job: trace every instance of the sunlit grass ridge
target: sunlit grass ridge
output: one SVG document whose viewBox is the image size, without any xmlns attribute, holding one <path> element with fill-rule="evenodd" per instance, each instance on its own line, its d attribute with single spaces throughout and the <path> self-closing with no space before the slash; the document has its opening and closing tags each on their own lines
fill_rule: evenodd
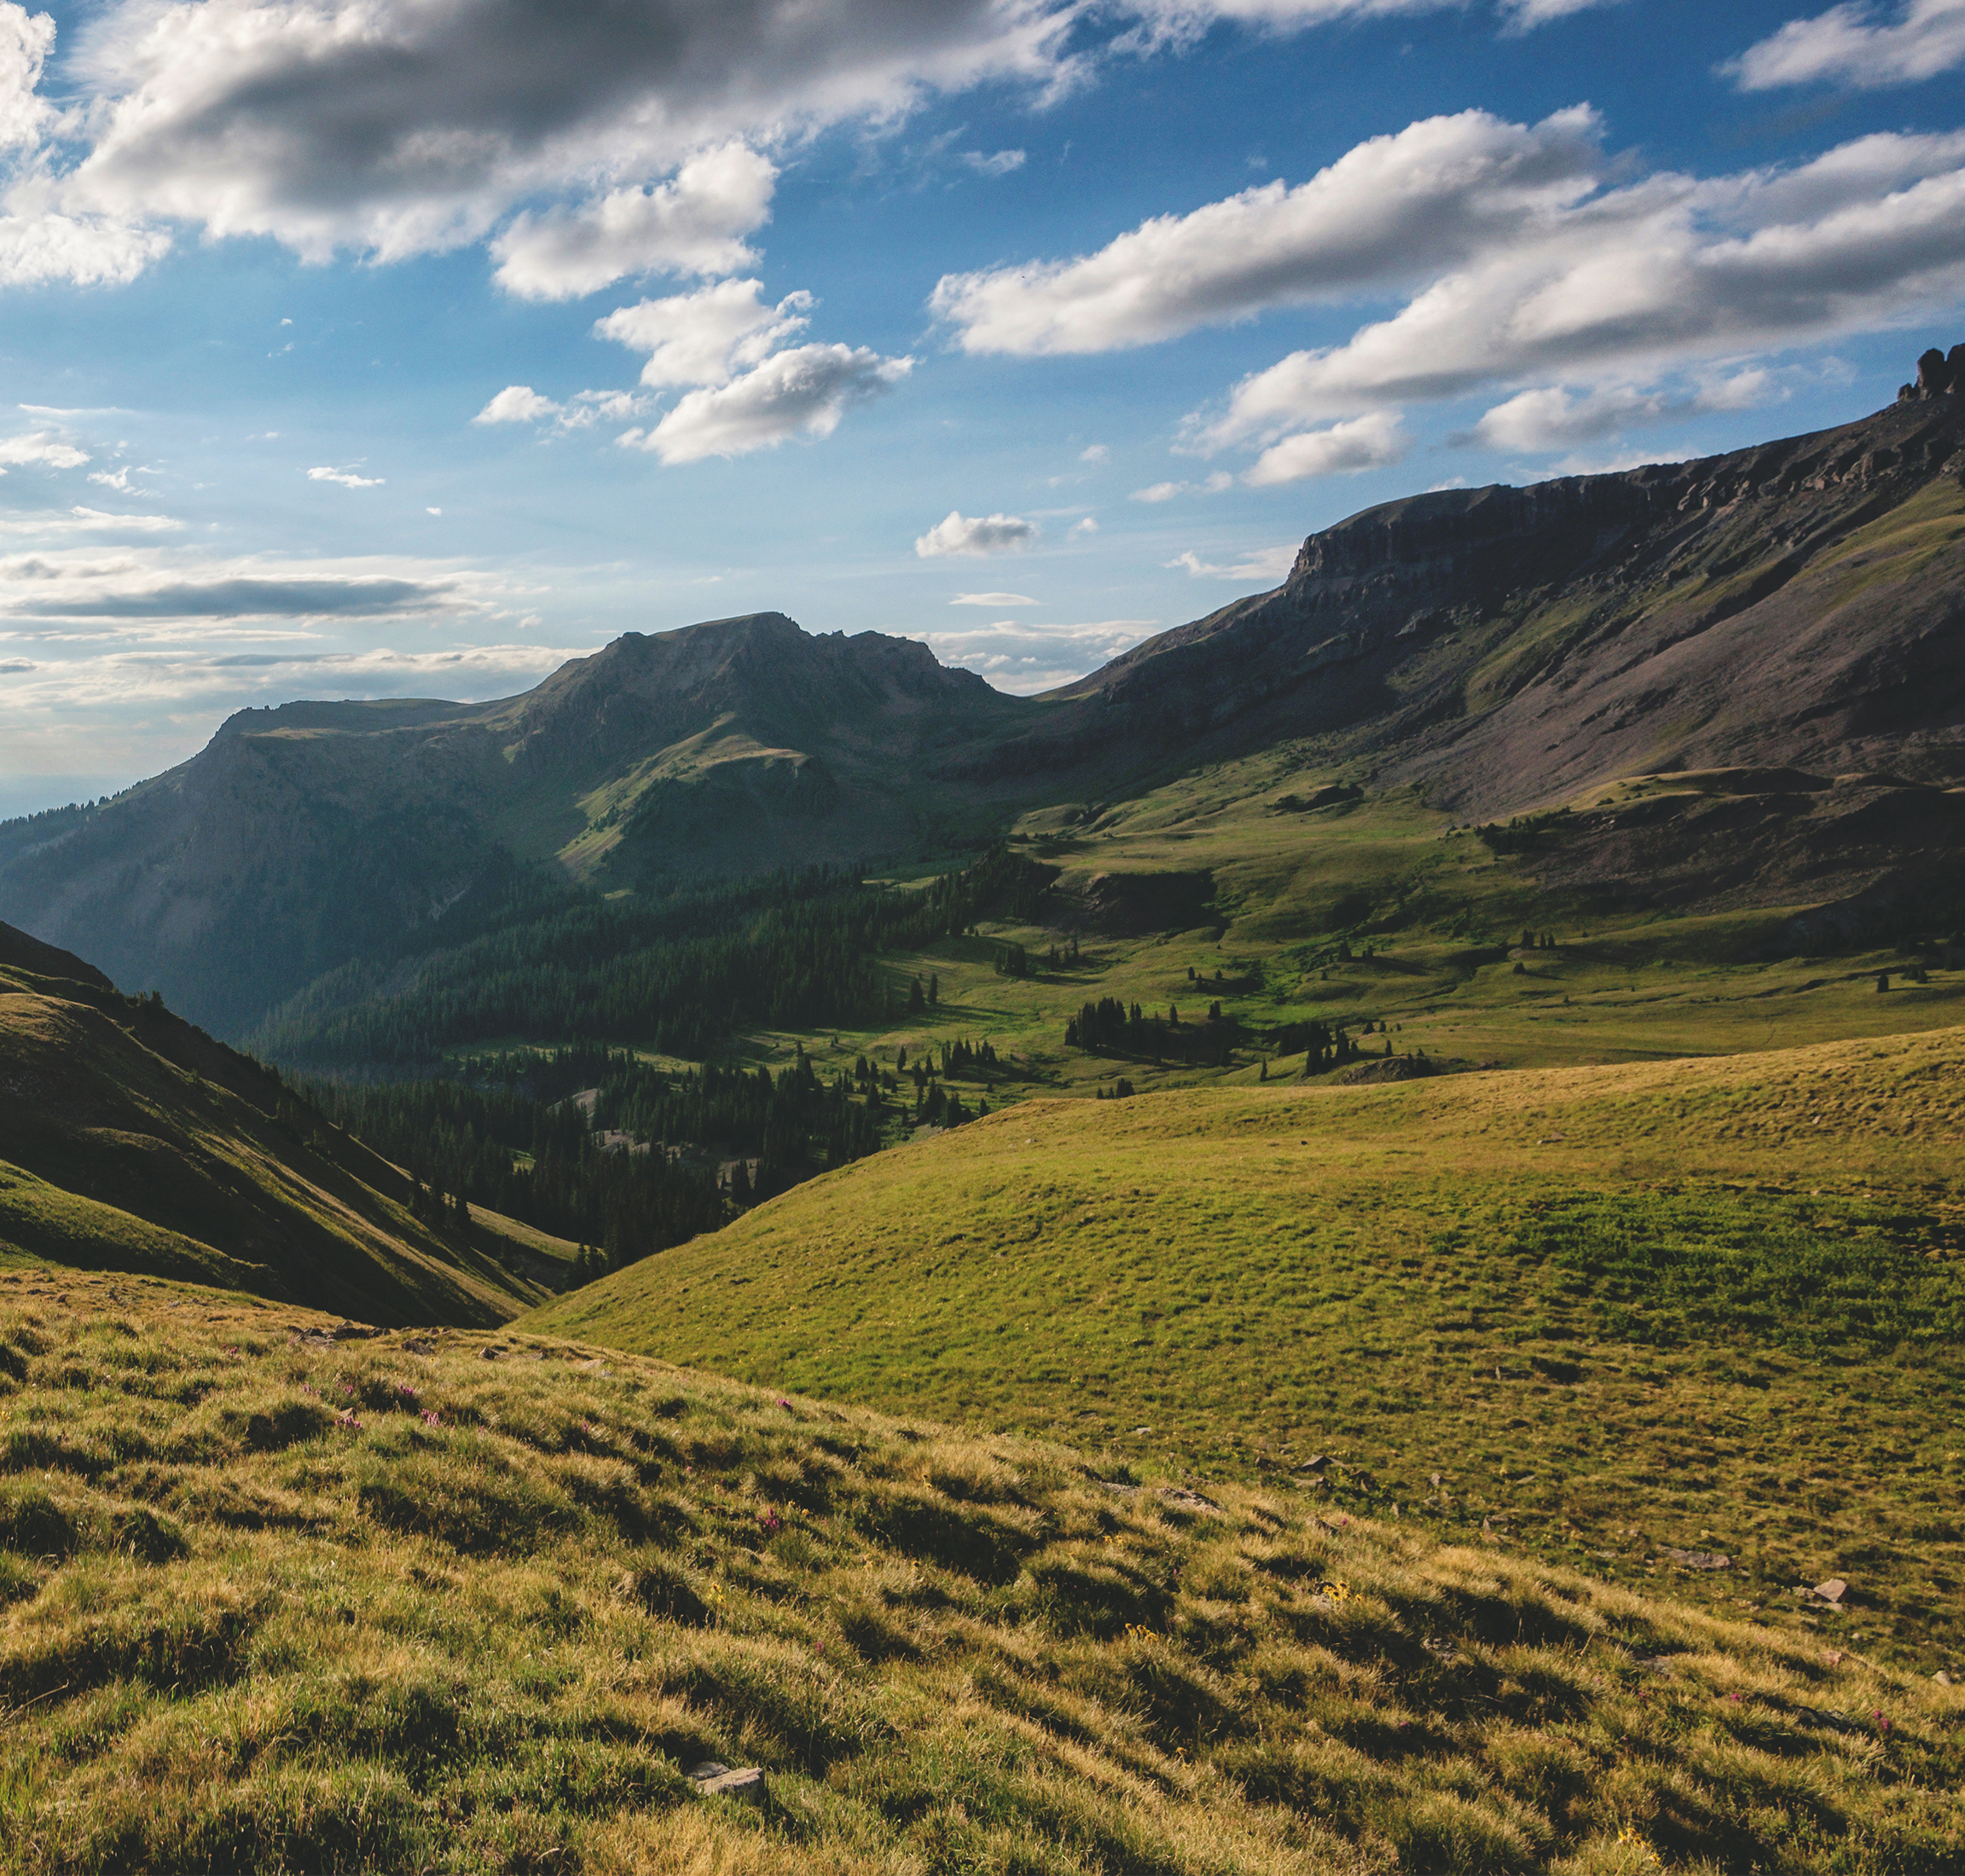
<svg viewBox="0 0 1965 1876">
<path fill-rule="evenodd" d="M 1956 1694 L 1819 1648 L 1501 1555 L 1243 1487 L 1189 1492 L 1051 1444 L 976 1438 L 742 1387 L 542 1336 L 409 1331 L 333 1345 L 319 1318 L 146 1283 L 27 1274 L 0 1278 L 0 1576 L 9 1606 L 0 1619 L 0 1867 L 1185 1872 L 1655 1867 L 1930 1868 L 1960 1844 Z M 706 1758 L 767 1770 L 762 1812 L 695 1796 L 687 1770 Z"/>
</svg>

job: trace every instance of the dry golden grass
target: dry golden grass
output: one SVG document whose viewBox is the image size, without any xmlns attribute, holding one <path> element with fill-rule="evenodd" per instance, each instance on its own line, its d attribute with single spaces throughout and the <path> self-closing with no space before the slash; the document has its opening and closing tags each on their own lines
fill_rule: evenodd
<svg viewBox="0 0 1965 1876">
<path fill-rule="evenodd" d="M 1937 1869 L 1965 1852 L 1957 1694 L 1786 1633 L 1730 1622 L 1480 1544 L 1446 1545 L 1404 1523 L 1348 1518 L 1293 1490 L 1173 1486 L 1045 1442 L 981 1438 L 754 1389 L 542 1335 L 409 1330 L 332 1344 L 327 1320 L 206 1290 L 55 1272 L 0 1275 L 0 1869 L 661 1871 L 722 1876 L 1371 1872 Z M 770 1798 L 761 1813 L 697 1796 L 685 1773 L 704 1758 L 766 1769 Z"/>
</svg>

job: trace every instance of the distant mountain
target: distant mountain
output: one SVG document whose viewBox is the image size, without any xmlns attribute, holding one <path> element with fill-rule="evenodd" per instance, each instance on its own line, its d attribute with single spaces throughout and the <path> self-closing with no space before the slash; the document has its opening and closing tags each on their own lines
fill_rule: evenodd
<svg viewBox="0 0 1965 1876">
<path fill-rule="evenodd" d="M 1615 778 L 1672 772 L 1736 771 L 1710 813 L 1611 814 L 1577 822 L 1562 862 L 1580 877 L 1636 885 L 1682 903 L 1715 894 L 1831 902 L 1928 889 L 1965 836 L 1965 396 L 1932 385 L 1852 425 L 1714 458 L 1532 485 L 1437 491 L 1377 507 L 1307 538 L 1285 583 L 1149 640 L 1086 679 L 1038 699 L 1006 698 L 913 641 L 872 634 L 814 637 L 777 613 L 624 637 L 520 697 L 485 704 L 309 703 L 235 715 L 197 757 L 106 804 L 0 825 L 0 916 L 101 960 L 120 981 L 160 986 L 177 1005 L 232 1034 L 326 973 L 462 942 L 577 884 L 614 894 L 826 862 L 902 858 L 980 843 L 1026 808 L 1159 785 L 1191 767 L 1288 743 L 1304 767 L 1341 766 L 1368 786 L 1412 785 L 1457 817 L 1493 819 L 1577 801 Z"/>
<path fill-rule="evenodd" d="M 438 702 L 304 703 L 235 714 L 198 756 L 107 804 L 0 825 L 0 917 L 83 947 L 122 981 L 159 987 L 171 1002 L 224 1034 L 240 1034 L 272 1005 L 351 959 L 384 958 L 437 928 L 453 943 L 570 879 L 607 892 L 903 853 L 986 835 L 995 818 L 972 786 L 933 779 L 1027 708 L 971 674 L 943 669 L 923 644 L 877 634 L 810 636 L 780 614 L 713 622 L 654 637 L 629 634 L 515 698 L 475 705 Z"/>
<path fill-rule="evenodd" d="M 0 924 L 0 1262 L 23 1255 L 57 1265 L 175 1277 L 386 1323 L 504 1321 L 547 1293 L 519 1271 L 556 1274 L 565 1247 L 490 1213 L 475 1212 L 468 1226 L 435 1230 L 414 1217 L 409 1179 L 293 1096 L 270 1072 L 212 1039 L 154 1000 L 123 997 L 100 971 L 10 927 Z"/>
</svg>

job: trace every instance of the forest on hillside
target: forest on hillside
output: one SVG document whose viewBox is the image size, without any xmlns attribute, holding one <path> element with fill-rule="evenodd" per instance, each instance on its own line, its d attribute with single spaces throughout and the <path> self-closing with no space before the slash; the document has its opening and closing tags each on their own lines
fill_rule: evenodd
<svg viewBox="0 0 1965 1876">
<path fill-rule="evenodd" d="M 972 866 L 909 889 L 878 884 L 833 868 L 717 885 L 646 900 L 570 891 L 542 898 L 534 882 L 510 899 L 511 917 L 454 942 L 434 944 L 420 954 L 347 964 L 275 1010 L 248 1040 L 256 1055 L 301 1070 L 408 1072 L 434 1068 L 455 1048 L 517 1037 L 553 1043 L 613 1043 L 703 1061 L 745 1028 L 816 1028 L 904 1007 L 913 990 L 879 968 L 879 956 L 968 929 L 979 918 L 1027 913 L 1055 871 L 998 847 Z"/>
</svg>

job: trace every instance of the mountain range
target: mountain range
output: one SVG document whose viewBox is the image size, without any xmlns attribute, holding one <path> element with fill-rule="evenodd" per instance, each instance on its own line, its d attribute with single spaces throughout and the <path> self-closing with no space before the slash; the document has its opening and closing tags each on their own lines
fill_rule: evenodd
<svg viewBox="0 0 1965 1876">
<path fill-rule="evenodd" d="M 1965 827 L 1965 397 L 1915 394 L 1855 423 L 1714 458 L 1510 487 L 1439 490 L 1375 507 L 1307 538 L 1284 584 L 1150 640 L 1077 682 L 1034 699 L 1005 696 L 912 640 L 875 634 L 811 635 L 777 612 L 623 637 L 519 697 L 494 702 L 299 703 L 237 713 L 193 759 L 108 801 L 0 825 L 0 915 L 230 1034 L 351 959 L 383 960 L 497 923 L 514 900 L 571 889 L 653 895 L 693 882 L 826 863 L 854 867 L 981 847 L 1040 808 L 1079 816 L 1199 766 L 1284 748 L 1308 779 L 1336 773 L 1372 791 L 1411 788 L 1431 808 L 1472 821 L 1578 809 L 1558 870 L 1600 890 L 1690 905 L 1772 895 L 1841 915 L 1942 893 Z M 1724 783 L 1647 810 L 1602 795 L 1618 779 L 1719 772 Z"/>
</svg>

